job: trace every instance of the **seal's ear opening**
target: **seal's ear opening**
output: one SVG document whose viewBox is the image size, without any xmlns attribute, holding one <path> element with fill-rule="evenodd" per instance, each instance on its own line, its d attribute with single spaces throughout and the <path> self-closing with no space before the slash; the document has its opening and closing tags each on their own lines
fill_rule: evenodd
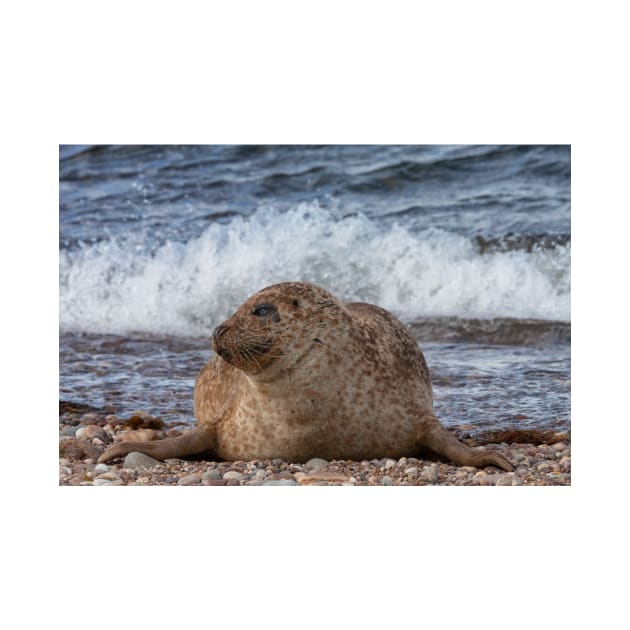
<svg viewBox="0 0 630 630">
<path fill-rule="evenodd" d="M 301 305 L 300 304 L 298 300 L 299 299 L 293 299 L 292 304 L 292 305 L 297 308 Z"/>
</svg>

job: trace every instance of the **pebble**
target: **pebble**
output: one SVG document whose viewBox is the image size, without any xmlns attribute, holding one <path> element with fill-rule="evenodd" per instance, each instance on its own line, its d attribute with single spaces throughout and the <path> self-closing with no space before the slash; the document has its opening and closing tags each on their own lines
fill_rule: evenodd
<svg viewBox="0 0 630 630">
<path fill-rule="evenodd" d="M 295 480 L 285 479 L 276 479 L 274 480 L 267 480 L 262 483 L 263 486 L 294 486 L 298 484 Z"/>
<path fill-rule="evenodd" d="M 397 465 L 398 462 L 394 459 L 386 458 L 384 461 L 384 465 L 385 470 L 387 470 Z"/>
<path fill-rule="evenodd" d="M 414 477 L 418 475 L 418 468 L 414 466 L 412 467 L 410 467 L 405 470 L 405 474 L 408 476 Z"/>
<path fill-rule="evenodd" d="M 227 480 L 231 480 L 231 479 L 239 481 L 245 478 L 244 474 L 240 472 L 232 470 L 228 470 L 223 476 L 223 479 Z"/>
<path fill-rule="evenodd" d="M 220 471 L 216 469 L 212 469 L 203 473 L 202 474 L 201 476 L 202 480 L 218 480 L 223 478 L 223 477 Z"/>
<path fill-rule="evenodd" d="M 228 478 L 226 481 L 226 485 L 229 486 L 240 486 L 240 480 L 235 478 Z"/>
<path fill-rule="evenodd" d="M 201 476 L 197 474 L 192 474 L 186 476 L 179 479 L 178 485 L 195 485 L 201 483 Z"/>
<path fill-rule="evenodd" d="M 499 477 L 495 484 L 498 486 L 512 486 L 513 484 L 513 475 L 509 474 L 507 474 Z"/>
<path fill-rule="evenodd" d="M 328 461 L 320 458 L 313 458 L 305 463 L 305 468 L 310 469 L 320 469 L 325 467 L 328 465 Z"/>
<path fill-rule="evenodd" d="M 103 443 L 107 443 L 111 442 L 111 439 L 103 429 L 97 425 L 89 425 L 87 426 L 78 428 L 75 433 L 75 437 L 78 439 L 82 439 L 84 438 L 88 439 L 99 438 Z"/>
<path fill-rule="evenodd" d="M 139 452 L 130 452 L 125 458 L 123 464 L 123 468 L 151 468 L 160 465 L 161 462 L 151 457 Z"/>
<path fill-rule="evenodd" d="M 94 471 L 98 473 L 107 472 L 110 468 L 111 467 L 104 463 L 100 463 L 95 466 Z"/>
<path fill-rule="evenodd" d="M 432 465 L 423 469 L 422 474 L 422 478 L 432 484 L 437 483 L 438 479 L 437 468 L 436 464 L 432 464 Z"/>
<path fill-rule="evenodd" d="M 384 485 L 389 486 L 393 485 L 393 481 L 391 477 L 389 476 L 385 476 L 381 478 L 381 484 Z"/>
</svg>

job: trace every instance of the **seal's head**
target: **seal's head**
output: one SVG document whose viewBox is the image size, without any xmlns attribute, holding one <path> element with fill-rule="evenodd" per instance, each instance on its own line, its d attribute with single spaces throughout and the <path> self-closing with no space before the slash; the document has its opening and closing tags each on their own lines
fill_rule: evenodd
<svg viewBox="0 0 630 630">
<path fill-rule="evenodd" d="M 224 360 L 249 375 L 269 378 L 285 373 L 312 354 L 315 349 L 329 343 L 328 332 L 332 326 L 336 330 L 346 322 L 350 322 L 350 316 L 343 304 L 321 287 L 307 283 L 287 282 L 264 288 L 246 300 L 233 315 L 213 331 L 213 350 Z"/>
</svg>

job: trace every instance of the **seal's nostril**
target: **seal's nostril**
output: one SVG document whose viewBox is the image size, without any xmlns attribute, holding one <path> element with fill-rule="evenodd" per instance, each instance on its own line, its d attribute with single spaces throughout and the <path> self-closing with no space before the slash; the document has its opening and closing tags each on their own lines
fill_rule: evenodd
<svg viewBox="0 0 630 630">
<path fill-rule="evenodd" d="M 216 342 L 228 329 L 228 327 L 222 324 L 215 328 L 213 332 L 213 337 Z"/>
</svg>

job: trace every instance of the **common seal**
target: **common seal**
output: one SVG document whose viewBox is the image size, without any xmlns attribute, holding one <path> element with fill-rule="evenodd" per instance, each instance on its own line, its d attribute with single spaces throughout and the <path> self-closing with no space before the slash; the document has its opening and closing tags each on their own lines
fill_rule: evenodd
<svg viewBox="0 0 630 630">
<path fill-rule="evenodd" d="M 310 283 L 288 282 L 266 287 L 246 300 L 232 316 L 214 330 L 212 343 L 215 354 L 201 370 L 195 384 L 194 405 L 197 427 L 182 436 L 149 442 L 124 442 L 111 446 L 98 458 L 101 463 L 137 450 L 158 459 L 186 456 L 211 450 L 227 461 L 280 458 L 293 462 L 304 462 L 313 457 L 356 460 L 417 455 L 420 448 L 427 448 L 457 464 L 482 467 L 491 464 L 512 472 L 512 464 L 496 452 L 473 449 L 463 444 L 440 425 L 433 412 L 432 386 L 424 356 L 406 327 L 388 311 L 367 303 L 344 304 L 324 289 Z"/>
</svg>

